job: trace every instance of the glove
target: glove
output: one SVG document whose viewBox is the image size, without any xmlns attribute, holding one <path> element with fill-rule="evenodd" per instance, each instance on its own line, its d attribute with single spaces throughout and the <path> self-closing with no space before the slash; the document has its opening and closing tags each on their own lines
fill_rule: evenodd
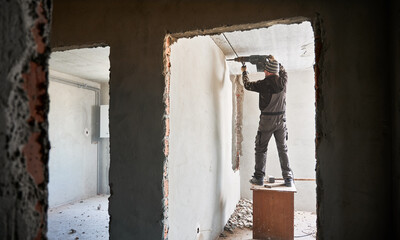
<svg viewBox="0 0 400 240">
<path fill-rule="evenodd" d="M 269 56 L 268 54 L 266 58 L 269 60 L 267 61 L 271 61 L 275 60 L 274 56 L 270 55 Z"/>
<path fill-rule="evenodd" d="M 241 68 L 242 74 L 244 71 L 245 73 L 247 69 L 246 65 L 243 65 Z"/>
<path fill-rule="evenodd" d="M 279 71 L 285 71 L 285 69 L 279 62 Z"/>
</svg>

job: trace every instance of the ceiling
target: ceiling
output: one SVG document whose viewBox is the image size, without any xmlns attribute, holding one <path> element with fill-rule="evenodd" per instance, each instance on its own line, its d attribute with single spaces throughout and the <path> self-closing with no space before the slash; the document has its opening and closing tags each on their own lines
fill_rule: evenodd
<svg viewBox="0 0 400 240">
<path fill-rule="evenodd" d="M 304 23 L 287 25 L 277 24 L 267 28 L 256 29 L 247 31 L 224 32 L 225 38 L 222 34 L 210 36 L 225 55 L 227 59 L 235 58 L 236 56 L 228 42 L 229 41 L 233 48 L 239 56 L 260 55 L 272 55 L 288 70 L 302 70 L 312 68 L 314 61 L 314 34 L 310 22 L 302 22 Z M 240 74 L 241 63 L 227 61 L 231 74 Z M 247 62 L 247 68 L 249 72 L 256 72 L 255 66 Z"/>
<path fill-rule="evenodd" d="M 229 41 L 233 48 L 239 56 L 260 55 L 267 55 L 271 54 L 288 70 L 302 70 L 312 68 L 314 61 L 314 37 L 312 28 L 310 22 L 305 22 L 298 24 L 292 24 L 288 25 L 278 24 L 267 28 L 263 28 L 245 31 L 228 32 L 223 34 L 210 36 L 216 44 L 222 51 L 227 59 L 237 57 L 228 42 Z M 101 83 L 108 82 L 109 78 L 110 60 L 109 62 L 110 47 L 97 47 L 95 48 L 86 48 L 55 52 L 50 55 L 49 65 L 50 69 L 85 79 Z M 240 74 L 241 62 L 227 62 L 231 74 Z M 255 66 L 247 62 L 247 68 L 250 73 L 256 72 Z"/>
<path fill-rule="evenodd" d="M 110 63 L 109 59 L 110 47 L 98 47 L 94 48 L 88 48 L 76 49 L 51 53 L 50 57 L 49 64 L 50 69 L 60 72 L 68 74 L 95 82 L 104 83 L 109 81 L 109 75 Z"/>
</svg>

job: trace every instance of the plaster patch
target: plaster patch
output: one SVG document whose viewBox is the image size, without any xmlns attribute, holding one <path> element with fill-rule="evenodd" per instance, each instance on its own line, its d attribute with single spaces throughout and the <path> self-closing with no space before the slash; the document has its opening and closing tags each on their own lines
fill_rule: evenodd
<svg viewBox="0 0 400 240">
<path fill-rule="evenodd" d="M 235 105 L 236 109 L 235 110 L 234 124 L 235 130 L 234 134 L 235 154 L 232 159 L 232 168 L 234 171 L 239 170 L 240 166 L 240 156 L 242 156 L 242 148 L 243 136 L 242 132 L 243 122 L 243 106 L 244 88 L 243 86 L 240 82 L 241 77 L 238 75 L 234 77 L 234 87 Z"/>
</svg>

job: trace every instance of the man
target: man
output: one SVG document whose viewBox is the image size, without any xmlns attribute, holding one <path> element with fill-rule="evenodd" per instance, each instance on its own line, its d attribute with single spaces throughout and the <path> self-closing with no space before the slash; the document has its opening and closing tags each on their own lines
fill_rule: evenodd
<svg viewBox="0 0 400 240">
<path fill-rule="evenodd" d="M 287 74 L 283 66 L 276 61 L 273 56 L 269 55 L 266 60 L 265 71 L 264 69 L 265 79 L 254 82 L 249 82 L 248 74 L 246 70 L 246 66 L 242 66 L 242 76 L 245 89 L 259 93 L 259 108 L 261 112 L 258 131 L 255 142 L 255 171 L 250 183 L 258 185 L 263 185 L 263 181 L 265 174 L 265 169 L 268 143 L 272 135 L 274 135 L 278 151 L 282 174 L 286 187 L 291 187 L 293 184 L 293 175 L 289 166 L 289 162 L 286 143 L 287 139 L 286 117 L 285 113 L 286 107 L 286 92 Z"/>
</svg>

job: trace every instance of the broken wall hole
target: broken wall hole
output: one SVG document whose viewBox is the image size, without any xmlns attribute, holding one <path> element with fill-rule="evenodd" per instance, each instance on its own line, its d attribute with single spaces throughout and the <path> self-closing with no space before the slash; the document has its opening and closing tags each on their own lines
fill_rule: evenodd
<svg viewBox="0 0 400 240">
<path fill-rule="evenodd" d="M 49 185 L 48 238 L 53 239 L 59 239 L 68 236 L 79 238 L 96 238 L 105 239 L 109 238 L 108 228 L 109 224 L 108 205 L 108 199 L 110 192 L 108 175 L 110 163 L 109 130 L 109 78 L 110 74 L 109 47 L 92 47 L 53 52 L 50 57 L 49 66 L 49 80 L 50 110 L 48 115 L 49 123 L 49 138 L 52 146 L 49 156 Z"/>
<path fill-rule="evenodd" d="M 314 56 L 314 33 L 309 20 L 295 17 L 291 22 L 286 19 L 282 22 L 276 21 L 252 28 L 248 25 L 229 27 L 230 32 L 223 29 L 204 30 L 201 34 L 195 31 L 184 33 L 166 35 L 164 42 L 164 70 L 165 82 L 164 101 L 165 105 L 164 172 L 163 176 L 164 206 L 164 239 L 173 238 L 178 234 L 191 238 L 200 224 L 200 229 L 210 229 L 209 225 L 196 215 L 208 214 L 189 211 L 191 216 L 183 214 L 185 206 L 179 203 L 188 201 L 202 209 L 212 208 L 216 211 L 224 212 L 223 216 L 212 221 L 215 229 L 201 235 L 206 238 L 218 236 L 240 198 L 251 198 L 248 180 L 251 176 L 254 165 L 254 139 L 258 122 L 258 96 L 243 89 L 239 63 L 226 62 L 226 59 L 235 57 L 235 51 L 240 56 L 273 54 L 289 72 L 289 82 L 287 97 L 287 114 L 290 140 L 294 146 L 289 145 L 290 163 L 297 179 L 311 179 L 311 181 L 297 183 L 302 196 L 296 198 L 295 207 L 315 213 L 316 200 L 314 131 L 315 127 Z M 270 141 L 267 164 L 267 175 L 281 176 L 277 152 L 273 150 L 273 141 Z M 195 184 L 199 193 L 214 196 L 207 203 L 194 201 L 188 199 L 202 199 L 202 196 L 196 196 L 184 182 L 192 182 L 196 179 Z M 246 64 L 252 81 L 263 78 L 263 73 L 258 73 L 254 65 Z M 277 38 L 282 34 L 278 28 L 286 28 L 286 34 L 293 34 L 284 41 Z M 224 207 L 216 206 L 213 200 L 224 198 Z M 269 42 L 287 45 L 284 47 L 264 46 Z M 198 176 L 201 172 L 207 169 L 207 176 Z M 307 166 L 302 169 L 303 164 L 307 158 Z M 223 183 L 229 183 L 230 188 L 225 187 Z M 243 47 L 242 43 L 246 41 L 248 45 Z M 298 41 L 290 46 L 290 41 Z M 181 210 L 177 205 L 183 206 Z M 304 125 L 299 124 L 300 120 Z"/>
</svg>

